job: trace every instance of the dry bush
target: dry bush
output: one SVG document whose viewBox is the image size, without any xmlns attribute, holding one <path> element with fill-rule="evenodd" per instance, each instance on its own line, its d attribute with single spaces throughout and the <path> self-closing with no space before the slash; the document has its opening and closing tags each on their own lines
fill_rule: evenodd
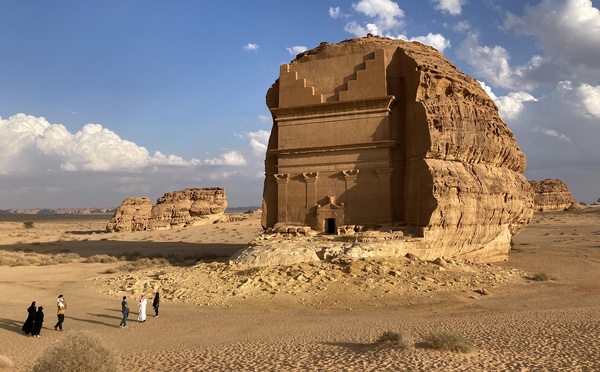
<svg viewBox="0 0 600 372">
<path fill-rule="evenodd" d="M 152 259 L 144 257 L 145 258 L 140 258 L 134 261 L 130 261 L 130 262 L 117 268 L 116 271 L 128 271 L 128 272 L 156 267 L 170 266 L 170 264 L 168 260 L 164 258 L 152 258 Z M 115 273 L 108 270 L 106 270 L 105 273 Z"/>
<path fill-rule="evenodd" d="M 41 254 L 28 252 L 10 251 L 0 250 L 0 266 L 45 266 L 71 262 L 80 258 L 79 254 L 71 253 Z"/>
<path fill-rule="evenodd" d="M 467 353 L 471 352 L 475 349 L 475 345 L 463 337 L 459 335 L 447 333 L 434 333 L 426 336 L 425 340 L 428 346 L 433 349 L 445 351 L 449 351 L 463 353 Z"/>
<path fill-rule="evenodd" d="M 89 257 L 85 259 L 84 263 L 111 263 L 119 261 L 116 257 L 105 254 L 97 254 L 99 255 L 94 255 Z"/>
<path fill-rule="evenodd" d="M 386 331 L 378 338 L 376 342 L 380 344 L 387 344 L 398 347 L 402 348 L 406 348 L 410 347 L 413 343 L 413 339 L 407 334 L 403 332 Z"/>
<path fill-rule="evenodd" d="M 34 372 L 45 372 L 49 371 L 58 372 L 117 372 L 122 370 L 121 368 L 118 354 L 112 349 L 97 335 L 87 331 L 71 334 L 59 344 L 45 351 L 43 355 L 36 362 L 32 370 Z"/>
<path fill-rule="evenodd" d="M 535 281 L 547 281 L 556 280 L 556 277 L 554 277 L 544 272 L 541 272 L 537 273 L 528 278 L 529 279 Z"/>
<path fill-rule="evenodd" d="M 8 357 L 4 355 L 0 355 L 0 369 L 4 368 L 8 368 L 13 367 L 13 363 Z"/>
</svg>

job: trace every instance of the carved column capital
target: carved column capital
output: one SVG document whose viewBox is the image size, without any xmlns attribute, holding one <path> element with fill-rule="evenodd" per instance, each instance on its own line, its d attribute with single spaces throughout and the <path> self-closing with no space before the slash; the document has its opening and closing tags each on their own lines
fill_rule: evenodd
<svg viewBox="0 0 600 372">
<path fill-rule="evenodd" d="M 352 169 L 354 170 L 350 170 L 342 171 L 342 172 L 345 178 L 346 182 L 353 181 L 355 181 L 359 171 L 358 169 Z"/>
<path fill-rule="evenodd" d="M 393 172 L 394 172 L 394 168 L 379 168 L 381 169 L 376 169 L 375 172 L 380 180 L 385 179 L 390 179 Z"/>
<path fill-rule="evenodd" d="M 318 172 L 308 172 L 306 173 L 302 173 L 304 178 L 307 183 L 310 182 L 316 182 L 316 181 L 318 178 Z"/>
<path fill-rule="evenodd" d="M 289 179 L 289 175 L 288 173 L 284 173 L 282 174 L 274 174 L 274 178 L 275 177 L 278 184 L 281 183 L 287 183 L 287 182 Z"/>
</svg>

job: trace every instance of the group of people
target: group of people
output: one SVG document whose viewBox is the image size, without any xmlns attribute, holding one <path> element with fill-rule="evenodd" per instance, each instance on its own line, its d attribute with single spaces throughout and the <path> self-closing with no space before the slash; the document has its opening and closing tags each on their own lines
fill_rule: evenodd
<svg viewBox="0 0 600 372">
<path fill-rule="evenodd" d="M 30 334 L 34 337 L 41 337 L 40 333 L 44 322 L 43 306 L 36 307 L 36 303 L 34 300 L 29 308 L 27 308 L 28 316 L 22 327 L 22 331 L 26 334 Z M 57 300 L 57 316 L 58 320 L 53 329 L 63 331 L 62 325 L 64 321 L 64 317 L 67 306 L 64 296 L 60 294 Z"/>
<path fill-rule="evenodd" d="M 34 337 L 41 337 L 40 333 L 44 322 L 43 306 L 36 307 L 36 303 L 34 300 L 27 309 L 28 316 L 22 327 L 22 331 L 28 335 L 30 334 Z M 67 304 L 63 295 L 60 294 L 57 299 L 57 322 L 54 326 L 55 330 L 63 331 L 63 324 L 65 317 L 65 311 L 67 308 Z M 143 294 L 138 302 L 139 307 L 138 322 L 146 322 L 146 314 L 147 298 Z M 126 321 L 129 315 L 129 307 L 127 301 L 127 297 L 124 295 L 121 304 L 121 309 L 123 316 L 119 328 L 127 328 Z M 152 305 L 155 312 L 155 317 L 159 317 L 160 293 L 156 291 Z"/>
<path fill-rule="evenodd" d="M 145 295 L 142 295 L 138 303 L 139 310 L 138 315 L 138 322 L 146 322 L 146 315 L 147 299 Z M 120 323 L 119 328 L 126 328 L 127 326 L 126 322 L 129 315 L 129 307 L 127 301 L 127 297 L 123 296 L 121 304 L 121 309 L 123 317 Z M 159 317 L 160 293 L 156 292 L 152 305 L 155 312 L 155 317 Z"/>
</svg>

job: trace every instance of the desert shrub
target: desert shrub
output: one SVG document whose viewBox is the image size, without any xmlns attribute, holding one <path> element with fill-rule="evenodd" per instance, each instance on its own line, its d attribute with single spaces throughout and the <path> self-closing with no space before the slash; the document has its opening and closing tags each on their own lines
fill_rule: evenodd
<svg viewBox="0 0 600 372">
<path fill-rule="evenodd" d="M 382 344 L 390 344 L 398 347 L 405 348 L 409 347 L 412 343 L 412 339 L 408 334 L 400 332 L 386 331 L 378 338 L 376 342 Z"/>
<path fill-rule="evenodd" d="M 136 251 L 137 252 L 129 253 L 131 252 L 126 252 L 121 255 L 120 254 L 119 260 L 124 261 L 132 261 L 139 260 L 142 256 L 142 254 L 140 252 Z"/>
<path fill-rule="evenodd" d="M 49 255 L 41 254 L 39 256 L 39 260 L 38 265 L 46 266 L 72 262 L 73 261 L 80 258 L 79 254 L 73 253 L 59 253 L 57 254 L 53 254 Z"/>
<path fill-rule="evenodd" d="M 45 351 L 35 364 L 32 370 L 34 372 L 44 372 L 48 371 L 59 372 L 106 372 L 121 371 L 120 363 L 118 354 L 105 343 L 98 335 L 87 331 L 83 331 L 70 335 L 59 344 Z"/>
<path fill-rule="evenodd" d="M 169 266 L 170 264 L 168 260 L 164 258 L 154 258 L 152 259 L 144 257 L 134 261 L 130 261 L 130 262 L 117 268 L 117 270 L 122 271 L 130 271 L 128 272 L 139 270 L 155 267 Z"/>
<path fill-rule="evenodd" d="M 459 335 L 447 333 L 434 333 L 426 336 L 425 340 L 428 346 L 433 349 L 445 351 L 449 351 L 463 353 L 469 353 L 475 349 L 475 345 L 463 337 Z"/>
<path fill-rule="evenodd" d="M 29 229 L 34 227 L 34 222 L 32 221 L 27 221 L 23 222 L 23 224 L 24 228 Z"/>
<path fill-rule="evenodd" d="M 9 251 L 0 250 L 0 266 L 23 266 L 38 265 L 45 266 L 63 263 L 68 263 L 81 257 L 75 253 L 63 254 L 65 253 L 53 254 L 41 254 L 29 252 Z"/>
<path fill-rule="evenodd" d="M 529 277 L 530 280 L 537 281 L 547 281 L 556 280 L 556 278 L 544 272 L 539 272 Z"/>
<path fill-rule="evenodd" d="M 99 255 L 94 255 L 89 257 L 84 260 L 84 263 L 109 263 L 116 262 L 118 261 L 116 257 L 105 254 L 97 254 Z"/>
<path fill-rule="evenodd" d="M 4 355 L 0 355 L 0 368 L 9 368 L 13 366 L 13 363 L 8 357 Z"/>
</svg>

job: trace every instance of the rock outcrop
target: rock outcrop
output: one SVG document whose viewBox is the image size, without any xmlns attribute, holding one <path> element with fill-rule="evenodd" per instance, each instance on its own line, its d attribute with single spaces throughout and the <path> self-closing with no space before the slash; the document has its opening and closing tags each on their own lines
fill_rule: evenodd
<svg viewBox="0 0 600 372">
<path fill-rule="evenodd" d="M 565 183 L 559 179 L 547 179 L 542 181 L 529 181 L 530 184 L 534 192 L 534 204 L 537 211 L 564 211 L 569 209 L 576 205 L 576 201 Z"/>
<path fill-rule="evenodd" d="M 281 66 L 279 78 L 267 92 L 266 101 L 274 120 L 265 163 L 266 173 L 263 196 L 263 226 L 266 231 L 297 238 L 301 230 L 309 234 L 333 234 L 349 231 L 359 236 L 371 232 L 382 232 L 381 239 L 370 236 L 367 242 L 355 241 L 341 246 L 341 255 L 353 248 L 358 258 L 412 253 L 424 259 L 462 257 L 479 261 L 506 260 L 511 238 L 528 224 L 533 214 L 533 194 L 524 174 L 526 160 L 510 130 L 499 116 L 497 107 L 478 82 L 461 72 L 437 50 L 419 43 L 370 36 L 334 44 L 324 43 L 299 55 L 289 64 Z M 238 262 L 263 265 L 270 260 L 259 257 L 262 245 L 267 256 L 276 254 L 269 246 L 271 240 L 263 237 L 252 243 L 252 254 L 238 255 Z M 390 242 L 388 231 L 403 231 Z M 272 262 L 290 262 L 286 259 L 273 258 Z"/>
<path fill-rule="evenodd" d="M 190 188 L 184 190 L 166 193 L 163 197 L 157 199 L 157 203 L 153 206 L 149 198 L 135 197 L 126 199 L 117 209 L 113 217 L 106 226 L 108 232 L 121 231 L 137 231 L 163 229 L 169 229 L 175 226 L 179 227 L 213 222 L 222 216 L 227 206 L 227 201 L 224 188 Z"/>
</svg>

